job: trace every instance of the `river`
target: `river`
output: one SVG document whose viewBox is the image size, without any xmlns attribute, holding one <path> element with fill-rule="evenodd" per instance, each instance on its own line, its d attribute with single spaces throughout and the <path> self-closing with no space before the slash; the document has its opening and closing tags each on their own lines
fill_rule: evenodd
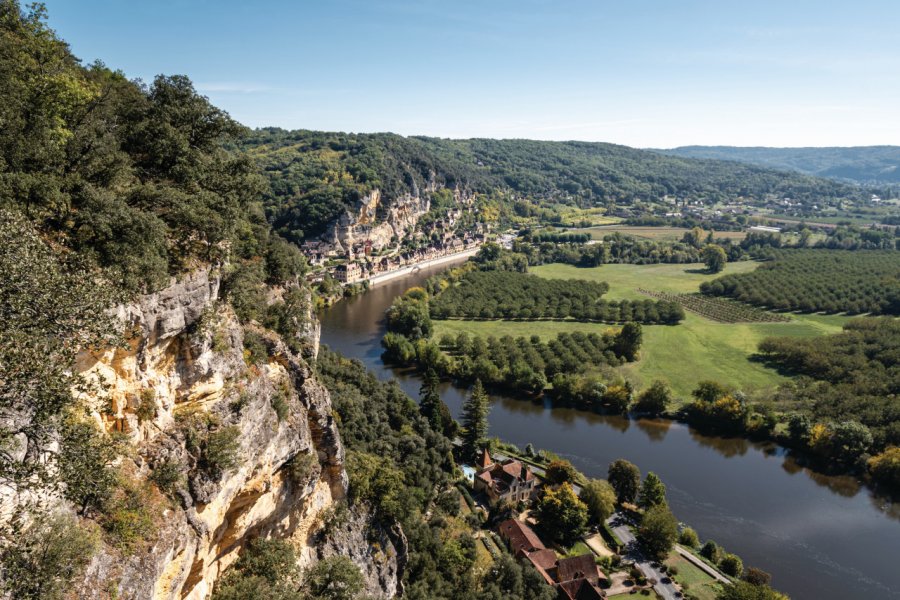
<svg viewBox="0 0 900 600">
<path fill-rule="evenodd" d="M 851 477 L 821 475 L 799 466 L 781 447 L 738 439 L 705 436 L 685 425 L 662 420 L 631 420 L 493 395 L 489 432 L 522 448 L 528 443 L 557 452 L 590 477 L 605 477 L 608 464 L 620 456 L 636 463 L 643 472 L 654 470 L 667 485 L 670 506 L 677 517 L 697 530 L 702 540 L 712 539 L 743 558 L 745 565 L 759 567 L 773 574 L 773 585 L 796 599 L 900 598 L 900 504 L 890 504 L 877 497 Z M 384 332 L 384 312 L 396 296 L 447 266 L 428 269 L 374 288 L 365 294 L 336 304 L 321 315 L 323 344 L 360 361 L 384 380 L 395 378 L 407 393 L 416 399 L 420 382 L 414 373 L 387 368 L 380 360 L 380 340 Z M 446 383 L 442 388 L 442 397 L 457 417 L 466 392 Z"/>
</svg>

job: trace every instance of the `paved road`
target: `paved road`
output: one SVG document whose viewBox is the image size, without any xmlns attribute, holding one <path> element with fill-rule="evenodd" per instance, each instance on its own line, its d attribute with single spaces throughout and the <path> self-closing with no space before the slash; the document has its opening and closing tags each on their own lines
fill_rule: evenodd
<svg viewBox="0 0 900 600">
<path fill-rule="evenodd" d="M 625 546 L 622 556 L 627 560 L 632 561 L 648 580 L 653 579 L 658 582 L 653 589 L 665 600 L 677 600 L 682 597 L 668 577 L 653 566 L 649 560 L 642 555 L 639 548 L 635 537 L 625 517 L 620 513 L 615 513 L 606 522 Z M 663 583 L 664 579 L 670 583 Z"/>
</svg>

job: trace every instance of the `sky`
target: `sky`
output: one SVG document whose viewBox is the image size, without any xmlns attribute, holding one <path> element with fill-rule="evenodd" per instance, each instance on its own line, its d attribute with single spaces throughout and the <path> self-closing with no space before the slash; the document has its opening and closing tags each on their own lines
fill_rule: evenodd
<svg viewBox="0 0 900 600">
<path fill-rule="evenodd" d="M 132 77 L 150 81 L 158 74 L 186 74 L 211 101 L 248 126 L 363 132 L 390 131 L 406 135 L 604 141 L 639 147 L 667 148 L 684 145 L 803 146 L 900 145 L 900 3 L 896 0 L 709 0 L 243 0 L 46 0 L 52 26 L 85 63 L 98 59 Z"/>
</svg>

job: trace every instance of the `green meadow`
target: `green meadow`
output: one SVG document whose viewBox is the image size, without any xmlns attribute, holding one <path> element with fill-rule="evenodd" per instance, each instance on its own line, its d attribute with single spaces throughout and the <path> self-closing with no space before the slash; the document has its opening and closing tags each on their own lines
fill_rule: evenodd
<svg viewBox="0 0 900 600">
<path fill-rule="evenodd" d="M 767 336 L 791 336 L 806 337 L 838 332 L 849 317 L 828 315 L 792 315 L 792 321 L 785 323 L 718 323 L 688 312 L 685 320 L 677 326 L 647 325 L 643 326 L 644 338 L 640 360 L 621 368 L 639 389 L 658 379 L 667 381 L 677 396 L 686 401 L 699 380 L 712 379 L 731 384 L 748 391 L 770 388 L 785 380 L 777 372 L 751 360 L 759 342 Z M 638 289 L 685 293 L 697 291 L 700 283 L 718 276 L 705 273 L 701 265 L 606 265 L 588 269 L 560 264 L 532 267 L 531 272 L 541 277 L 583 279 L 609 282 L 610 290 L 605 297 L 609 299 L 647 299 Z M 602 332 L 614 326 L 605 324 L 583 323 L 571 321 L 478 321 L 448 320 L 435 322 L 437 337 L 462 331 L 485 336 L 532 336 L 551 337 L 562 331 Z M 728 264 L 724 273 L 739 273 L 755 269 L 759 263 L 745 261 Z"/>
</svg>

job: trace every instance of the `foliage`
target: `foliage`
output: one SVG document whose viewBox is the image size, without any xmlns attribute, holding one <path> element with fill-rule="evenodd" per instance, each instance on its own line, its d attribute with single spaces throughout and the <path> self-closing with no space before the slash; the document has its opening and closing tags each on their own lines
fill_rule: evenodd
<svg viewBox="0 0 900 600">
<path fill-rule="evenodd" d="M 0 63 L 0 122 L 4 123 L 0 144 L 0 204 L 20 210 L 44 232 L 107 269 L 111 278 L 133 291 L 155 289 L 194 261 L 220 261 L 232 246 L 240 252 L 266 241 L 268 228 L 255 202 L 263 186 L 247 157 L 224 150 L 222 145 L 242 134 L 243 128 L 197 93 L 188 78 L 181 76 L 157 76 L 150 85 L 132 82 L 99 62 L 83 67 L 45 22 L 46 12 L 39 6 L 24 13 L 16 1 L 6 0 L 0 6 L 0 44 L 5 50 Z"/>
<path fill-rule="evenodd" d="M 392 465 L 391 460 L 371 454 L 361 452 L 349 451 L 347 455 L 346 468 L 350 482 L 350 499 L 355 502 L 367 502 L 374 506 L 378 515 L 386 519 L 397 519 L 403 515 L 401 511 L 403 507 L 400 497 L 403 489 L 404 477 L 403 473 Z"/>
<path fill-rule="evenodd" d="M 578 472 L 568 460 L 561 459 L 557 459 L 550 462 L 545 469 L 545 480 L 550 484 L 575 483 L 578 476 Z"/>
<path fill-rule="evenodd" d="M 120 475 L 119 484 L 108 499 L 104 502 L 103 513 L 99 521 L 114 545 L 126 553 L 133 552 L 139 542 L 148 539 L 155 531 L 155 525 L 151 511 L 154 505 L 147 484 L 131 481 Z"/>
<path fill-rule="evenodd" d="M 62 600 L 70 590 L 70 582 L 84 571 L 99 542 L 97 535 L 87 527 L 80 525 L 76 517 L 63 513 L 51 514 L 36 514 L 30 525 L 22 531 L 15 531 L 15 543 L 6 545 L 0 553 L 0 566 L 3 572 L 0 588 L 14 598 L 24 600 Z"/>
<path fill-rule="evenodd" d="M 796 405 L 801 414 L 791 422 L 791 433 L 795 442 L 812 447 L 830 457 L 851 462 L 870 448 L 879 451 L 887 446 L 900 444 L 900 374 L 898 358 L 900 347 L 900 322 L 889 318 L 861 318 L 848 322 L 841 333 L 818 339 L 767 338 L 760 345 L 760 352 L 769 364 L 800 376 L 790 388 L 782 387 L 782 394 Z M 827 443 L 811 443 L 811 427 L 816 421 L 829 428 Z M 860 423 L 870 430 L 871 439 L 855 423 Z"/>
<path fill-rule="evenodd" d="M 476 380 L 469 398 L 463 403 L 461 423 L 462 427 L 463 452 L 466 457 L 473 460 L 483 448 L 487 439 L 488 425 L 488 415 L 490 408 L 489 399 L 480 380 Z"/>
<path fill-rule="evenodd" d="M 303 574 L 303 586 L 313 598 L 324 600 L 353 600 L 364 589 L 365 581 L 362 574 L 348 556 L 338 555 L 318 561 Z"/>
<path fill-rule="evenodd" d="M 299 591 L 299 576 L 295 552 L 288 542 L 280 540 L 268 540 L 257 538 L 247 544 L 236 563 L 216 585 L 212 596 L 212 600 L 306 600 L 307 596 Z"/>
<path fill-rule="evenodd" d="M 649 471 L 641 486 L 638 499 L 638 504 L 641 508 L 648 509 L 662 504 L 666 504 L 666 487 L 655 473 Z"/>
<path fill-rule="evenodd" d="M 588 509 L 589 518 L 592 523 L 604 523 L 607 518 L 612 515 L 615 509 L 616 499 L 616 492 L 606 480 L 598 479 L 591 479 L 583 486 L 579 495 L 580 500 L 585 503 Z"/>
<path fill-rule="evenodd" d="M 726 553 L 719 562 L 719 566 L 724 573 L 733 577 L 740 577 L 743 573 L 743 561 L 737 556 L 730 553 Z"/>
<path fill-rule="evenodd" d="M 672 549 L 678 537 L 678 522 L 666 504 L 662 503 L 653 506 L 644 512 L 636 537 L 642 548 L 646 551 L 648 555 L 658 560 L 662 560 Z"/>
<path fill-rule="evenodd" d="M 59 476 L 65 486 L 64 493 L 65 497 L 74 504 L 82 515 L 102 510 L 112 495 L 117 485 L 117 474 L 113 466 L 117 456 L 116 446 L 108 436 L 96 430 L 93 424 L 71 417 L 64 423 L 60 433 L 60 450 L 58 458 Z"/>
<path fill-rule="evenodd" d="M 717 596 L 717 600 L 789 600 L 787 596 L 774 590 L 767 585 L 756 585 L 743 581 L 736 581 L 732 585 L 724 586 Z"/>
<path fill-rule="evenodd" d="M 71 257 L 59 257 L 38 235 L 27 221 L 15 213 L 0 208 L 0 372 L 4 373 L 0 381 L 0 480 L 15 483 L 20 489 L 38 487 L 53 483 L 52 458 L 44 452 L 62 413 L 74 403 L 72 391 L 86 392 L 94 387 L 92 383 L 76 375 L 75 358 L 80 351 L 113 343 L 118 339 L 113 321 L 107 311 L 114 298 L 112 290 L 81 262 Z"/>
<path fill-rule="evenodd" d="M 701 285 L 701 291 L 705 294 L 731 297 L 750 304 L 776 310 L 798 311 L 802 312 L 900 314 L 900 254 L 896 251 L 858 251 L 807 249 L 771 251 L 772 261 L 751 272 L 724 276 Z"/>
<path fill-rule="evenodd" d="M 399 334 L 411 340 L 415 340 L 430 337 L 432 331 L 432 327 L 427 295 L 420 295 L 415 288 L 395 300 L 387 312 L 386 318 L 388 330 Z"/>
<path fill-rule="evenodd" d="M 726 298 L 702 295 L 697 293 L 685 294 L 680 294 L 640 289 L 644 294 L 678 303 L 685 309 L 700 315 L 710 320 L 722 323 L 744 323 L 788 322 L 792 319 L 786 315 L 763 310 Z"/>
<path fill-rule="evenodd" d="M 547 487 L 535 505 L 535 514 L 542 527 L 554 539 L 567 545 L 573 543 L 583 532 L 588 520 L 588 506 L 578 498 L 568 482 L 555 489 Z"/>
<path fill-rule="evenodd" d="M 703 249 L 701 257 L 709 272 L 714 273 L 719 273 L 724 269 L 727 261 L 727 255 L 724 249 L 720 246 L 716 244 L 708 244 Z"/>
<path fill-rule="evenodd" d="M 432 370 L 428 370 L 423 378 L 423 382 L 420 388 L 420 395 L 419 408 L 421 413 L 429 422 L 433 430 L 443 432 L 449 439 L 455 437 L 457 425 L 451 414 L 448 406 L 443 401 L 440 396 L 438 375 Z"/>
<path fill-rule="evenodd" d="M 496 271 L 477 271 L 468 273 L 458 283 L 447 288 L 430 301 L 431 316 L 439 320 L 453 317 L 491 319 L 574 319 L 580 321 L 622 322 L 633 321 L 674 324 L 683 319 L 684 313 L 677 304 L 666 301 L 629 301 L 611 302 L 600 299 L 609 289 L 608 284 L 579 280 L 547 279 L 523 273 Z"/>
<path fill-rule="evenodd" d="M 225 426 L 209 433 L 206 441 L 206 445 L 202 455 L 201 466 L 215 478 L 239 464 L 240 438 L 240 429 L 236 426 Z"/>
<path fill-rule="evenodd" d="M 834 182 L 729 162 L 689 160 L 603 143 L 476 139 L 458 140 L 379 134 L 353 134 L 271 129 L 260 129 L 241 143 L 270 179 L 270 190 L 266 195 L 266 210 L 279 232 L 294 242 L 322 234 L 339 215 L 375 189 L 381 191 L 387 203 L 407 193 L 424 193 L 439 203 L 438 192 L 426 192 L 431 188 L 463 188 L 498 200 L 500 212 L 544 215 L 558 219 L 557 212 L 544 209 L 561 204 L 586 207 L 605 202 L 631 203 L 635 198 L 660 199 L 666 195 L 716 201 L 739 197 L 764 199 L 770 193 L 821 204 L 837 198 L 862 198 L 866 195 L 857 189 Z M 533 201 L 512 201 L 513 196 Z"/>
<path fill-rule="evenodd" d="M 659 380 L 655 380 L 651 385 L 639 394 L 633 406 L 634 410 L 638 412 L 654 415 L 663 414 L 672 402 L 672 393 L 666 382 Z"/>
<path fill-rule="evenodd" d="M 637 497 L 641 480 L 641 476 L 639 468 L 625 459 L 618 459 L 609 465 L 607 480 L 616 492 L 617 499 L 619 503 L 633 503 Z"/>
<path fill-rule="evenodd" d="M 699 538 L 695 530 L 689 527 L 686 527 L 680 532 L 678 542 L 684 546 L 691 548 L 698 548 L 700 544 L 699 542 Z"/>
<path fill-rule="evenodd" d="M 869 459 L 868 463 L 868 467 L 874 479 L 888 487 L 896 490 L 900 490 L 900 447 L 893 446 L 888 448 L 883 452 Z"/>
</svg>

